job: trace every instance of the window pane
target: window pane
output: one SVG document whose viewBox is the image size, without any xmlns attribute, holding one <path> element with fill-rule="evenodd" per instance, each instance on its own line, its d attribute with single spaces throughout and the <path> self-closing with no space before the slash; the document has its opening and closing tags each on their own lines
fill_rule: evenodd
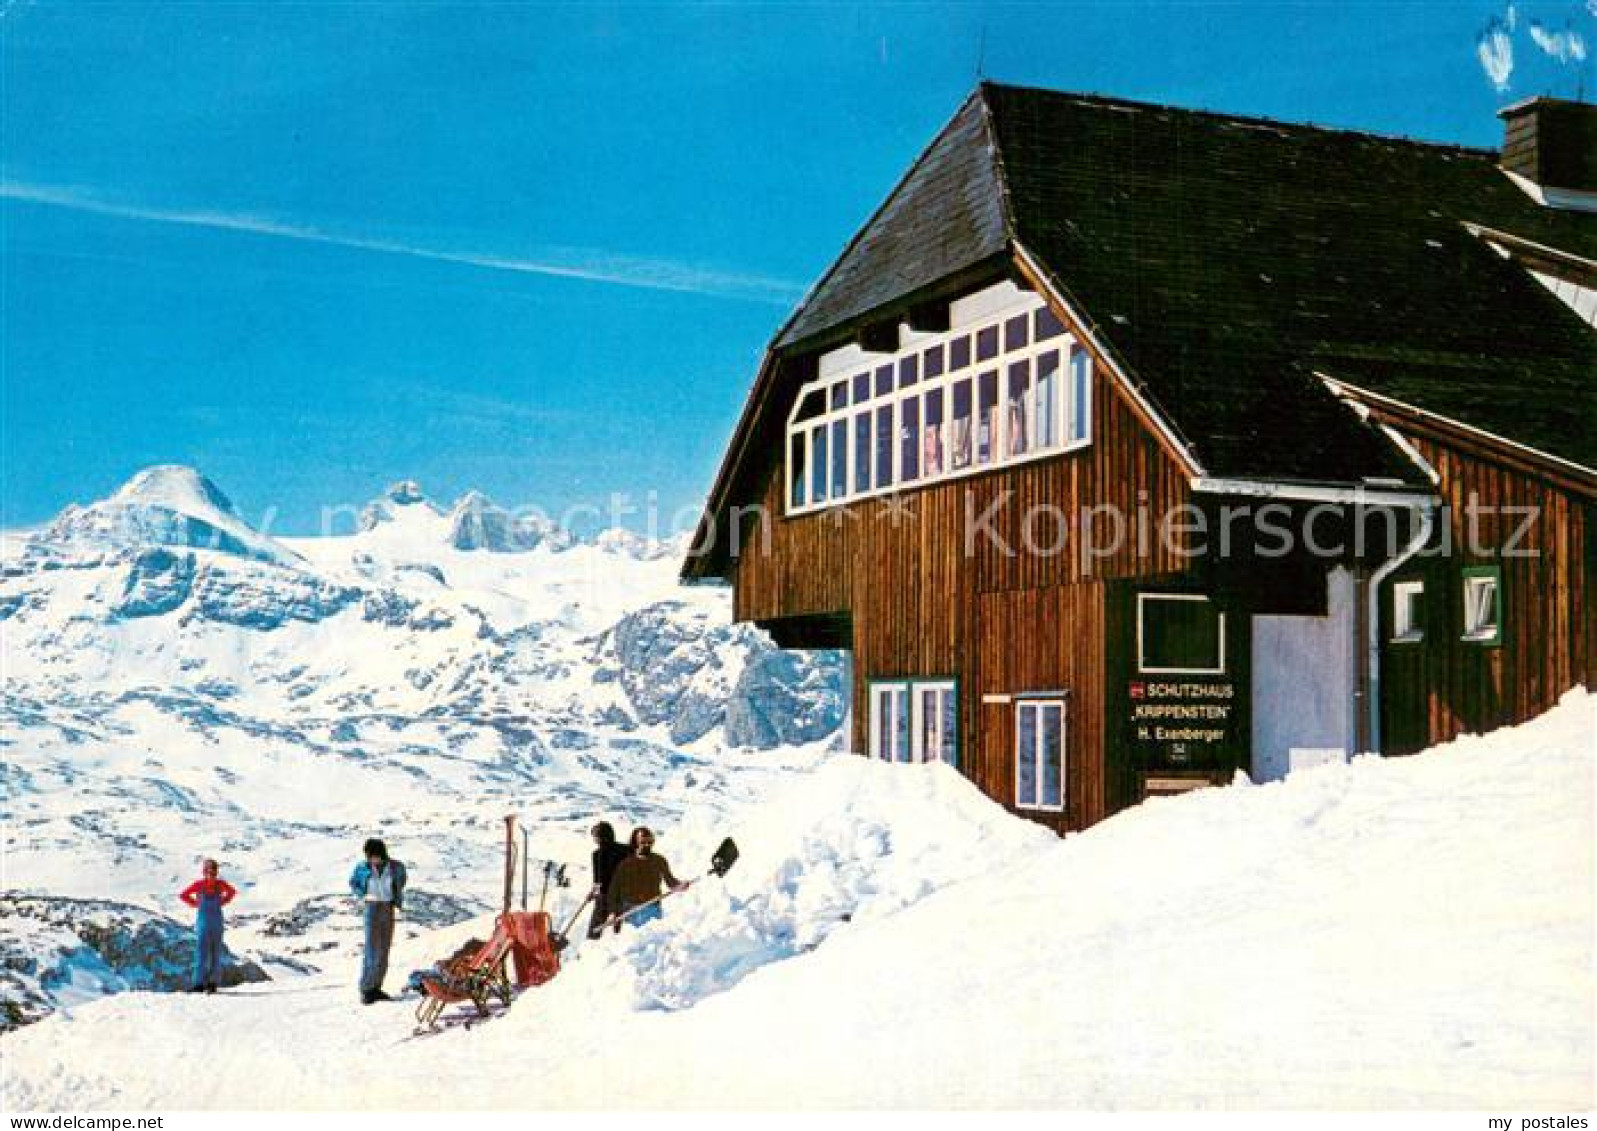
<svg viewBox="0 0 1597 1131">
<path fill-rule="evenodd" d="M 934 762 L 943 760 L 942 712 L 940 707 L 941 689 L 933 687 L 922 687 L 917 690 L 919 727 L 918 750 L 919 761 Z"/>
<path fill-rule="evenodd" d="M 871 490 L 872 449 L 871 412 L 857 413 L 854 419 L 854 438 L 853 453 L 855 472 L 854 490 L 859 494 Z"/>
<path fill-rule="evenodd" d="M 831 498 L 838 499 L 847 494 L 848 487 L 847 470 L 847 422 L 839 419 L 831 424 Z"/>
<path fill-rule="evenodd" d="M 899 362 L 898 379 L 898 387 L 903 388 L 914 384 L 918 381 L 919 369 L 919 358 L 913 355 L 903 359 Z"/>
<path fill-rule="evenodd" d="M 1006 400 L 1008 435 L 1008 455 L 1023 455 L 1031 450 L 1034 432 L 1035 405 L 1031 387 L 1031 364 L 1025 361 L 1009 365 Z"/>
<path fill-rule="evenodd" d="M 891 761 L 893 754 L 892 737 L 893 731 L 891 706 L 892 702 L 891 688 L 875 688 L 873 697 L 875 754 L 879 759 Z"/>
<path fill-rule="evenodd" d="M 830 396 L 830 406 L 833 410 L 846 407 L 848 402 L 848 383 L 840 380 L 831 387 Z"/>
<path fill-rule="evenodd" d="M 908 762 L 912 760 L 910 694 L 908 687 L 898 687 L 894 693 L 895 715 L 895 756 L 897 761 Z"/>
<path fill-rule="evenodd" d="M 1004 347 L 1006 351 L 1010 351 L 1023 348 L 1028 344 L 1028 329 L 1030 320 L 1027 315 L 1020 315 L 1006 321 L 1004 329 Z"/>
<path fill-rule="evenodd" d="M 901 402 L 902 423 L 900 469 L 900 480 L 906 483 L 914 482 L 920 475 L 920 448 L 922 441 L 920 425 L 920 398 L 911 398 Z"/>
<path fill-rule="evenodd" d="M 1040 342 L 1059 336 L 1064 332 L 1063 324 L 1049 307 L 1045 307 L 1034 312 L 1034 340 Z"/>
<path fill-rule="evenodd" d="M 988 360 L 996 356 L 998 352 L 998 326 L 992 326 L 978 331 L 976 355 L 978 361 Z"/>
<path fill-rule="evenodd" d="M 801 420 L 811 419 L 822 414 L 825 406 L 824 395 L 822 391 L 818 389 L 806 395 L 801 403 L 796 419 Z"/>
<path fill-rule="evenodd" d="M 923 356 L 923 375 L 928 380 L 944 373 L 944 349 L 942 345 L 937 345 L 926 350 Z"/>
<path fill-rule="evenodd" d="M 818 503 L 827 500 L 827 429 L 823 425 L 811 428 L 811 501 Z"/>
<path fill-rule="evenodd" d="M 1061 381 L 1059 371 L 1060 357 L 1058 351 L 1049 351 L 1036 358 L 1036 371 L 1035 420 L 1036 424 L 1035 442 L 1038 450 L 1046 450 L 1059 444 L 1060 388 Z"/>
<path fill-rule="evenodd" d="M 1473 576 L 1465 578 L 1465 620 L 1466 634 L 1472 636 L 1489 637 L 1497 635 L 1499 625 L 1498 594 L 1498 579 L 1492 576 Z"/>
<path fill-rule="evenodd" d="M 1161 669 L 1180 671 L 1214 671 L 1220 667 L 1221 647 L 1220 618 L 1218 610 L 1206 599 L 1189 599 L 1143 595 L 1139 600 L 1141 627 L 1141 666 L 1144 670 Z"/>
<path fill-rule="evenodd" d="M 928 478 L 941 474 L 944 469 L 945 442 L 944 429 L 945 420 L 944 409 L 944 390 L 936 389 L 927 393 L 925 399 L 925 416 L 921 449 L 923 475 Z"/>
<path fill-rule="evenodd" d="M 870 398 L 871 394 L 870 372 L 866 371 L 855 375 L 852 380 L 852 397 L 854 403 L 859 404 Z"/>
<path fill-rule="evenodd" d="M 876 409 L 875 438 L 875 449 L 876 469 L 875 480 L 878 487 L 890 486 L 893 481 L 892 457 L 893 429 L 892 420 L 894 408 L 890 405 L 885 405 Z"/>
<path fill-rule="evenodd" d="M 986 464 L 992 461 L 997 448 L 998 414 L 998 375 L 996 371 L 990 370 L 981 374 L 977 380 L 978 409 L 977 414 L 976 458 L 977 464 Z"/>
<path fill-rule="evenodd" d="M 1070 409 L 1070 441 L 1085 440 L 1087 433 L 1087 422 L 1090 403 L 1090 385 L 1091 363 L 1086 351 L 1078 348 L 1071 353 L 1071 365 L 1073 381 Z"/>
<path fill-rule="evenodd" d="M 1040 742 L 1041 780 L 1040 801 L 1043 805 L 1058 807 L 1062 805 L 1063 723 L 1063 706 L 1054 702 L 1039 707 L 1041 727 Z"/>
<path fill-rule="evenodd" d="M 893 381 L 894 367 L 890 364 L 877 368 L 875 372 L 875 393 L 879 396 L 889 393 L 893 387 Z"/>
<path fill-rule="evenodd" d="M 944 688 L 941 699 L 942 717 L 941 725 L 943 737 L 943 760 L 951 765 L 958 765 L 957 703 L 952 690 Z"/>
<path fill-rule="evenodd" d="M 806 501 L 805 434 L 801 431 L 790 436 L 789 469 L 790 495 L 790 506 L 802 507 Z"/>
<path fill-rule="evenodd" d="M 1036 707 L 1030 704 L 1019 704 L 1017 708 L 1016 724 L 1017 728 L 1016 758 L 1017 772 L 1017 788 L 1016 805 L 1034 807 L 1037 803 L 1036 754 Z"/>
<path fill-rule="evenodd" d="M 949 360 L 948 367 L 950 371 L 955 371 L 970 365 L 970 340 L 968 336 L 962 336 L 953 340 L 949 346 Z"/>
<path fill-rule="evenodd" d="M 952 386 L 951 407 L 951 433 L 949 441 L 950 453 L 949 468 L 962 469 L 970 464 L 972 451 L 972 396 L 971 381 L 965 378 Z"/>
</svg>

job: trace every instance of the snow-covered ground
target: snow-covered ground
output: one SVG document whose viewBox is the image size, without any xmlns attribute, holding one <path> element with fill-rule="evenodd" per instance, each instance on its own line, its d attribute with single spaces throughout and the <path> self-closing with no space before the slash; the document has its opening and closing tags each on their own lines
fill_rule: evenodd
<svg viewBox="0 0 1597 1131">
<path fill-rule="evenodd" d="M 613 531 L 585 543 L 543 520 L 514 516 L 477 495 L 435 507 L 414 483 L 398 483 L 364 509 L 353 535 L 280 540 L 251 529 L 218 487 L 190 468 L 162 467 L 143 471 L 108 499 L 68 509 L 46 528 L 0 539 L 0 781 L 4 850 L 0 897 L 0 1029 L 109 991 L 184 984 L 180 953 L 190 917 L 175 897 L 210 855 L 242 892 L 231 913 L 230 946 L 275 978 L 340 965 L 357 932 L 338 900 L 362 840 L 381 834 L 414 868 L 413 933 L 483 912 L 496 902 L 501 817 L 516 811 L 533 832 L 532 854 L 579 864 L 594 817 L 673 828 L 686 811 L 720 812 L 756 793 L 779 765 L 838 742 L 847 669 L 838 655 L 779 653 L 758 630 L 730 624 L 726 591 L 679 587 L 680 548 Z"/>
<path fill-rule="evenodd" d="M 410 1001 L 362 1009 L 353 999 L 353 955 L 321 975 L 202 998 L 130 992 L 77 1007 L 3 1038 L 5 1106 L 23 1109 L 622 1107 L 678 1108 L 925 1107 L 1589 1109 L 1593 1102 L 1593 697 L 1578 691 L 1542 720 L 1405 759 L 1360 758 L 1261 787 L 1244 784 L 1149 803 L 1063 842 L 1001 812 L 950 770 L 809 755 L 765 762 L 741 799 L 684 811 L 662 845 L 682 872 L 698 872 L 722 834 L 735 834 L 745 854 L 726 882 L 708 881 L 675 899 L 664 922 L 578 946 L 563 974 L 484 1027 L 409 1042 Z M 488 925 L 486 919 L 403 941 L 396 967 L 420 966 Z"/>
</svg>

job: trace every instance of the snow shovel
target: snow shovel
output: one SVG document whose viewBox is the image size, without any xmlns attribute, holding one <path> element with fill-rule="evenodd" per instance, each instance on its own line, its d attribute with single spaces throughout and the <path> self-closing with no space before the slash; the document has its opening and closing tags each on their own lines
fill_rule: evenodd
<svg viewBox="0 0 1597 1131">
<path fill-rule="evenodd" d="M 551 944 L 557 953 L 563 951 L 569 944 L 569 933 L 583 912 L 594 899 L 594 892 L 591 888 L 587 895 L 560 930 L 554 933 L 550 937 Z"/>
<path fill-rule="evenodd" d="M 729 837 L 724 839 L 713 855 L 709 868 L 705 874 L 690 881 L 680 890 L 685 890 L 693 884 L 711 876 L 724 877 L 736 862 L 739 857 L 739 851 L 734 841 Z M 641 911 L 658 904 L 677 891 L 667 891 L 649 901 L 631 908 L 621 915 L 611 917 L 600 929 L 614 925 L 618 931 L 622 921 Z"/>
</svg>

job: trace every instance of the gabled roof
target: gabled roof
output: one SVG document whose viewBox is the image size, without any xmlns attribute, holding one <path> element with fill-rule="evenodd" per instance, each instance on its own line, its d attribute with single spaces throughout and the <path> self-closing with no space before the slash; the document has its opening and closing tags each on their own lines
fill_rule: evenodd
<svg viewBox="0 0 1597 1131">
<path fill-rule="evenodd" d="M 973 93 L 813 289 L 777 337 L 776 346 L 784 349 L 832 328 L 859 313 L 878 308 L 1006 252 L 1008 233 L 1002 210 L 1002 193 L 982 99 Z"/>
<path fill-rule="evenodd" d="M 830 347 L 874 321 L 889 319 L 948 279 L 1021 256 L 1032 261 L 1208 476 L 1298 482 L 1424 481 L 1411 461 L 1328 391 L 1322 373 L 1590 468 L 1597 467 L 1597 338 L 1572 310 L 1475 232 L 1484 227 L 1585 259 L 1597 258 L 1597 217 L 1543 208 L 1512 182 L 1489 151 L 984 82 L 965 103 L 778 333 L 711 498 L 712 513 L 724 506 L 784 359 Z"/>
</svg>

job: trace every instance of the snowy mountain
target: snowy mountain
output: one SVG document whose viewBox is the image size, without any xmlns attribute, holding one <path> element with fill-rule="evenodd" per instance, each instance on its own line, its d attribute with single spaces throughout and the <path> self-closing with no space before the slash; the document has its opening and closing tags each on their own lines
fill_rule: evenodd
<svg viewBox="0 0 1597 1131">
<path fill-rule="evenodd" d="M 313 914 L 339 890 L 360 839 L 381 832 L 418 867 L 418 905 L 442 921 L 476 913 L 492 898 L 496 827 L 505 812 L 518 811 L 558 848 L 597 815 L 667 823 L 686 808 L 737 792 L 739 758 L 725 751 L 836 743 L 847 674 L 838 656 L 779 654 L 757 630 L 729 624 L 726 593 L 676 585 L 677 549 L 616 532 L 585 543 L 534 516 L 516 516 L 475 493 L 441 508 L 414 483 L 399 483 L 364 509 L 354 535 L 286 540 L 252 530 L 218 487 L 190 468 L 158 467 L 142 472 L 105 501 L 68 509 L 46 528 L 7 540 L 0 558 L 0 658 L 4 661 L 5 889 L 57 902 L 47 954 L 13 946 L 0 955 L 0 988 L 13 1016 L 32 1018 L 88 989 L 144 985 L 91 944 L 95 927 L 72 900 L 111 900 L 186 921 L 174 898 L 204 855 L 218 855 L 244 891 L 229 941 L 273 977 L 310 967 L 348 931 L 342 916 Z M 61 942 L 75 915 L 84 920 L 75 945 Z M 0 921 L 17 918 L 16 904 L 0 902 Z"/>
<path fill-rule="evenodd" d="M 725 881 L 705 880 L 672 901 L 661 923 L 574 946 L 560 975 L 487 1025 L 410 1042 L 410 1002 L 362 1010 L 352 999 L 352 953 L 342 950 L 341 967 L 285 985 L 246 986 L 215 999 L 131 992 L 68 1010 L 4 1038 L 4 1103 L 19 1111 L 235 1108 L 525 1109 L 1074 1108 L 1125 1110 L 1437 1109 L 1563 1112 L 1591 1109 L 1593 1094 L 1592 740 L 1597 700 L 1577 690 L 1544 719 L 1402 759 L 1360 757 L 1257 787 L 1245 783 L 1152 801 L 1063 841 L 999 809 L 950 768 L 780 755 L 742 760 L 741 796 L 684 811 L 662 846 L 681 873 L 697 873 L 722 835 L 734 834 L 744 854 Z M 489 928 L 485 917 L 402 940 L 394 966 L 420 968 Z M 381 1050 L 383 1073 L 350 1073 L 349 1049 Z"/>
</svg>

